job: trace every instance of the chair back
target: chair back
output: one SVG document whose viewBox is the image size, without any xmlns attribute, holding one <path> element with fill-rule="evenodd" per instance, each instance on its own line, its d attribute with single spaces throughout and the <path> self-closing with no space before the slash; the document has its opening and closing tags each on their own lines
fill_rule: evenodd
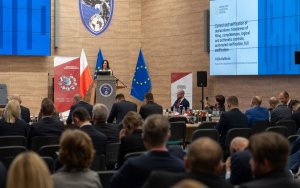
<svg viewBox="0 0 300 188">
<path fill-rule="evenodd" d="M 97 172 L 100 179 L 101 183 L 103 187 L 104 188 L 110 188 L 110 181 L 112 177 L 117 171 L 109 170 L 107 171 L 99 171 Z"/>
<path fill-rule="evenodd" d="M 3 163 L 7 169 L 8 169 L 11 163 L 17 155 L 23 152 L 27 151 L 27 148 L 23 146 L 8 146 L 4 147 L 0 147 L 0 159 Z"/>
<path fill-rule="evenodd" d="M 170 125 L 170 129 L 171 135 L 169 139 L 168 144 L 173 145 L 184 145 L 185 141 L 186 133 L 186 126 L 185 122 L 171 122 Z"/>
<path fill-rule="evenodd" d="M 114 169 L 116 163 L 117 163 L 119 151 L 120 145 L 120 143 L 109 143 L 111 144 L 107 144 L 106 149 L 106 153 L 105 157 L 106 165 L 107 169 Z"/>
<path fill-rule="evenodd" d="M 23 136 L 0 136 L 0 147 L 11 146 L 22 146 L 26 147 L 27 146 L 27 142 L 25 137 Z"/>
<path fill-rule="evenodd" d="M 92 163 L 90 168 L 92 169 L 90 170 L 98 171 L 105 170 L 105 155 L 101 154 L 102 155 L 95 155 Z"/>
<path fill-rule="evenodd" d="M 51 174 L 55 173 L 54 172 L 55 166 L 54 159 L 51 157 L 40 157 L 43 159 L 47 166 Z"/>
<path fill-rule="evenodd" d="M 296 141 L 299 136 L 300 135 L 290 135 L 292 136 L 288 136 L 288 140 L 290 144 L 292 144 Z"/>
<path fill-rule="evenodd" d="M 137 157 L 144 154 L 146 152 L 144 151 L 140 152 L 134 152 L 128 153 L 124 156 L 123 161 L 124 162 L 130 158 L 135 157 Z"/>
<path fill-rule="evenodd" d="M 59 136 L 35 136 L 37 137 L 33 137 L 31 141 L 31 150 L 32 150 L 36 152 L 40 151 L 39 150 L 42 146 L 51 145 L 58 145 L 59 143 Z"/>
<path fill-rule="evenodd" d="M 229 148 L 231 142 L 234 138 L 240 136 L 238 137 L 250 138 L 251 134 L 252 134 L 252 130 L 249 128 L 233 128 L 229 130 L 226 135 L 225 143 L 225 147 L 228 147 Z"/>
<path fill-rule="evenodd" d="M 48 146 L 43 146 L 39 149 L 38 154 L 41 156 L 46 157 L 50 157 L 54 159 L 54 160 L 56 159 L 58 155 L 57 154 L 59 150 L 60 146 L 58 145 L 46 145 Z"/>
<path fill-rule="evenodd" d="M 199 130 L 195 130 L 192 134 L 192 141 L 193 141 L 201 137 L 208 137 L 218 142 L 219 138 L 219 134 L 217 130 L 215 129 L 197 129 Z"/>
<path fill-rule="evenodd" d="M 265 121 L 259 121 L 257 122 L 256 122 L 252 125 L 251 130 L 252 128 L 252 134 L 260 133 L 265 131 L 269 126 L 269 122 Z"/>
<path fill-rule="evenodd" d="M 285 137 L 289 136 L 288 135 L 288 129 L 286 127 L 282 126 L 272 126 L 274 127 L 269 127 L 265 130 L 268 131 L 270 131 L 278 133 L 284 136 Z"/>
<path fill-rule="evenodd" d="M 216 122 L 202 122 L 198 125 L 198 129 L 215 129 L 218 123 Z"/>
<path fill-rule="evenodd" d="M 288 136 L 293 135 L 297 133 L 296 126 L 297 128 L 296 122 L 293 120 L 281 120 L 277 122 L 276 121 L 276 126 L 282 126 L 286 127 L 288 132 L 287 133 Z"/>
<path fill-rule="evenodd" d="M 186 117 L 184 116 L 173 116 L 169 118 L 169 122 L 171 123 L 172 122 L 183 122 L 188 123 L 188 121 Z"/>
</svg>

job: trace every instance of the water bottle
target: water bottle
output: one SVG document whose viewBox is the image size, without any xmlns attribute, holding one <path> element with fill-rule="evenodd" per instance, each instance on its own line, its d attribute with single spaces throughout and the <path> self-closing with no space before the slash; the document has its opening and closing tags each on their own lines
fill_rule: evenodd
<svg viewBox="0 0 300 188">
<path fill-rule="evenodd" d="M 185 107 L 183 107 L 181 113 L 183 116 L 185 113 Z"/>
</svg>

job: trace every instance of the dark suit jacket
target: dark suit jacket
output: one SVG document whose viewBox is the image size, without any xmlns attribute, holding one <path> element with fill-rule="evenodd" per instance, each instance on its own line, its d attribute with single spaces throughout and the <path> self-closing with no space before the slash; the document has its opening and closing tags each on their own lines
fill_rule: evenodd
<svg viewBox="0 0 300 188">
<path fill-rule="evenodd" d="M 118 160 L 118 167 L 119 167 L 123 164 L 123 160 L 124 156 L 128 153 L 135 152 L 143 151 L 147 150 L 145 149 L 142 137 L 142 131 L 141 129 L 137 129 L 130 135 L 122 137 L 121 140 L 119 151 Z"/>
<path fill-rule="evenodd" d="M 119 126 L 115 124 L 109 124 L 102 122 L 104 123 L 100 123 L 94 124 L 94 128 L 100 132 L 107 136 L 107 143 L 115 143 L 119 142 Z"/>
<path fill-rule="evenodd" d="M 157 170 L 173 172 L 184 172 L 183 161 L 180 160 L 167 152 L 163 151 L 150 151 L 140 156 L 128 159 L 116 174 L 112 177 L 111 182 L 111 188 L 140 188 L 145 182 L 148 177 L 152 171 Z"/>
<path fill-rule="evenodd" d="M 248 126 L 251 127 L 252 127 L 253 124 L 259 121 L 269 121 L 269 113 L 268 109 L 263 107 L 257 106 L 254 107 L 247 110 L 246 111 L 245 113 L 248 119 Z"/>
<path fill-rule="evenodd" d="M 298 109 L 292 114 L 292 119 L 296 122 L 297 128 L 296 129 L 297 131 L 300 127 L 300 108 Z"/>
<path fill-rule="evenodd" d="M 29 108 L 28 108 L 24 106 L 20 105 L 21 111 L 21 118 L 27 123 L 31 122 L 30 121 L 30 112 Z"/>
<path fill-rule="evenodd" d="M 107 121 L 109 123 L 113 123 L 113 122 L 116 117 L 116 122 L 117 124 L 121 123 L 121 122 L 126 114 L 130 111 L 134 111 L 137 112 L 137 105 L 135 103 L 128 101 L 123 100 L 119 102 L 113 104 L 112 108 Z"/>
<path fill-rule="evenodd" d="M 185 98 L 180 102 L 179 106 L 180 110 L 180 113 L 182 109 L 185 108 L 185 109 L 189 108 L 190 105 L 188 100 Z M 177 99 L 172 106 L 171 109 L 172 110 L 175 108 L 177 108 L 177 104 L 180 99 Z"/>
<path fill-rule="evenodd" d="M 30 131 L 29 137 L 40 136 L 60 136 L 64 130 L 64 123 L 61 121 L 59 121 L 54 118 L 49 116 L 50 117 L 45 117 L 43 118 L 39 121 L 33 124 L 32 125 Z"/>
<path fill-rule="evenodd" d="M 146 119 L 149 115 L 156 114 L 161 114 L 163 113 L 163 109 L 162 106 L 157 104 L 153 102 L 150 102 L 142 106 L 141 107 L 139 112 L 143 119 Z"/>
<path fill-rule="evenodd" d="M 4 119 L 1 119 L 0 122 L 0 136 L 23 136 L 27 137 L 28 135 L 29 129 L 29 125 L 24 121 L 19 119 L 18 118 L 14 124 L 10 124 L 4 121 Z"/>
<path fill-rule="evenodd" d="M 253 179 L 251 170 L 250 163 L 251 154 L 249 150 L 244 150 L 246 151 L 242 151 L 234 153 L 231 158 L 231 172 L 230 181 L 233 185 L 237 185 L 251 181 Z"/>
<path fill-rule="evenodd" d="M 280 105 L 282 104 L 278 105 L 275 109 L 271 111 L 271 120 L 272 126 L 275 126 L 277 121 L 282 120 L 291 120 L 292 118 L 292 112 L 290 108 L 286 105 Z"/>
<path fill-rule="evenodd" d="M 0 161 L 0 188 L 6 188 L 6 180 L 7 172 L 5 167 Z"/>
<path fill-rule="evenodd" d="M 206 185 L 210 188 L 229 188 L 233 187 L 229 184 L 223 179 L 217 176 L 212 174 L 202 173 L 181 173 L 161 172 L 154 172 L 153 171 L 144 185 L 143 188 L 168 188 L 174 185 L 178 182 L 184 179 L 193 179 L 198 181 Z"/>
<path fill-rule="evenodd" d="M 69 115 L 66 122 L 68 124 L 72 124 L 72 114 L 75 109 L 79 107 L 85 108 L 89 113 L 90 115 L 90 117 L 92 117 L 92 113 L 93 107 L 92 105 L 84 101 L 79 101 L 79 102 L 71 106 Z"/>
<path fill-rule="evenodd" d="M 248 183 L 241 185 L 240 188 L 293 188 L 300 187 L 300 184 L 292 181 L 294 180 L 290 177 L 292 176 L 287 173 L 289 172 L 285 172 L 281 171 L 283 172 L 272 172 L 257 179 Z"/>
<path fill-rule="evenodd" d="M 91 138 L 97 155 L 106 154 L 106 149 L 107 137 L 102 133 L 98 131 L 91 125 L 83 125 L 85 126 L 80 127 L 80 131 L 81 130 L 88 134 Z"/>
<path fill-rule="evenodd" d="M 219 130 L 220 136 L 220 143 L 223 147 L 225 144 L 226 135 L 228 131 L 229 130 L 233 128 L 247 128 L 248 121 L 246 115 L 241 112 L 238 108 L 235 108 L 227 112 L 222 113 L 218 124 L 217 127 L 218 132 Z"/>
</svg>

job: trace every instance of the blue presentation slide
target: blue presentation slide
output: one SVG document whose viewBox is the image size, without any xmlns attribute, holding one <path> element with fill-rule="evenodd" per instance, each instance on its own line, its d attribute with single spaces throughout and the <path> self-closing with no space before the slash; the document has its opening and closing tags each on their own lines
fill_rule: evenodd
<svg viewBox="0 0 300 188">
<path fill-rule="evenodd" d="M 46 56 L 51 56 L 51 5 L 51 0 L 0 0 L 0 55 L 23 55 Z"/>
<path fill-rule="evenodd" d="M 300 65 L 294 64 L 294 51 L 300 51 L 300 0 L 210 0 L 210 75 L 285 75 L 300 74 Z"/>
</svg>

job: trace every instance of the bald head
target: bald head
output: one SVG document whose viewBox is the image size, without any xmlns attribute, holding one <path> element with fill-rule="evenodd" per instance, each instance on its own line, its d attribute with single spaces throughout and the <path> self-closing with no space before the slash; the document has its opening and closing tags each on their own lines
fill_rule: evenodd
<svg viewBox="0 0 300 188">
<path fill-rule="evenodd" d="M 187 171 L 192 172 L 202 172 L 219 175 L 218 174 L 222 171 L 222 162 L 221 164 L 223 153 L 219 143 L 207 137 L 203 137 L 198 139 L 193 142 L 192 143 L 189 147 L 185 161 L 185 164 Z"/>
<path fill-rule="evenodd" d="M 183 180 L 171 187 L 172 188 L 208 188 L 207 186 L 203 184 L 198 181 L 191 179 L 186 179 L 184 180 Z"/>
<path fill-rule="evenodd" d="M 179 89 L 178 91 L 177 89 L 177 99 L 185 98 L 184 97 L 185 91 L 183 89 Z"/>
<path fill-rule="evenodd" d="M 17 100 L 19 103 L 20 105 L 22 102 L 21 98 L 19 94 L 13 94 L 10 98 L 10 100 Z"/>
<path fill-rule="evenodd" d="M 241 137 L 236 137 L 231 141 L 230 148 L 230 153 L 232 154 L 236 152 L 245 150 L 247 148 L 249 144 L 249 140 L 245 138 Z"/>
<path fill-rule="evenodd" d="M 73 102 L 76 103 L 77 103 L 82 100 L 82 96 L 79 94 L 75 94 L 73 98 Z"/>
</svg>

